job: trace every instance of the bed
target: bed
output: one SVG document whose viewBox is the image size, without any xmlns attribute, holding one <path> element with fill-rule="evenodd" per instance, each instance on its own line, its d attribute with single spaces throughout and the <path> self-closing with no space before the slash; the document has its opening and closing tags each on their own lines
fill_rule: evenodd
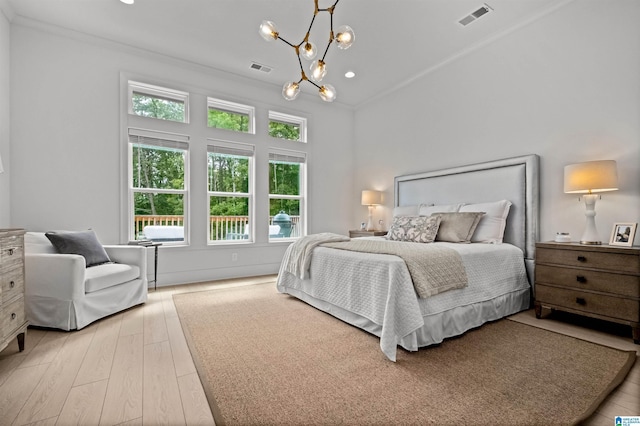
<svg viewBox="0 0 640 426">
<path fill-rule="evenodd" d="M 406 261 L 390 254 L 376 254 L 338 249 L 321 244 L 312 249 L 306 274 L 292 273 L 283 260 L 276 283 L 278 291 L 295 297 L 348 323 L 380 337 L 380 349 L 390 360 L 395 361 L 397 346 L 412 351 L 441 342 L 447 338 L 459 335 L 486 322 L 499 319 L 530 307 L 533 280 L 535 243 L 538 235 L 538 174 L 539 160 L 537 154 L 396 177 L 394 181 L 394 204 L 396 212 L 420 206 L 434 206 L 437 211 L 441 206 L 485 203 L 507 199 L 511 204 L 505 224 L 502 243 L 482 243 L 460 244 L 440 241 L 427 245 L 455 251 L 463 261 L 468 281 L 466 287 L 453 289 L 425 298 L 418 297 Z M 293 244 L 284 255 L 287 260 Z M 385 237 L 367 237 L 373 240 Z"/>
</svg>

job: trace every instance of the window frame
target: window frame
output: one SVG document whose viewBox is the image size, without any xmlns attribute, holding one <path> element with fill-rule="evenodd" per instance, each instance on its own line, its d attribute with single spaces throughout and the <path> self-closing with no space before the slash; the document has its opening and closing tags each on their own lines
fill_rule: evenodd
<svg viewBox="0 0 640 426">
<path fill-rule="evenodd" d="M 270 147 L 268 150 L 267 160 L 268 160 L 269 169 L 273 160 L 273 156 L 281 157 L 281 161 L 288 158 L 294 162 L 300 164 L 299 187 L 299 195 L 271 194 L 269 184 L 268 187 L 268 201 L 269 223 L 271 225 L 270 216 L 271 200 L 283 199 L 286 200 L 299 200 L 300 204 L 299 220 L 298 225 L 299 229 L 299 235 L 295 237 L 281 238 L 268 238 L 269 243 L 286 242 L 290 242 L 306 235 L 307 211 L 307 172 L 308 154 L 303 151 L 299 151 Z"/>
<path fill-rule="evenodd" d="M 207 226 L 207 244 L 212 245 L 235 244 L 251 243 L 255 242 L 255 178 L 255 165 L 256 149 L 255 145 L 238 142 L 225 141 L 217 139 L 207 138 L 207 155 L 206 159 L 207 165 L 207 171 L 206 175 L 207 181 L 207 201 L 206 205 L 207 209 L 207 220 L 209 223 Z M 224 150 L 251 153 L 251 155 L 245 156 L 249 159 L 248 178 L 248 192 L 235 192 L 211 191 L 208 184 L 209 174 L 208 159 L 209 153 L 214 152 L 209 149 L 217 146 Z M 247 239 L 215 240 L 211 238 L 211 229 L 210 225 L 211 217 L 210 209 L 211 201 L 211 197 L 229 197 L 248 198 L 248 217 L 249 234 Z"/>
<path fill-rule="evenodd" d="M 137 239 L 137 235 L 135 235 L 135 193 L 141 193 L 164 194 L 174 194 L 183 196 L 183 221 L 184 237 L 182 241 L 163 241 L 162 245 L 189 245 L 189 215 L 190 203 L 189 196 L 190 192 L 189 188 L 190 164 L 190 137 L 186 135 L 139 128 L 127 126 L 127 169 L 128 205 L 127 214 L 128 222 L 127 227 L 128 239 L 132 241 Z M 133 144 L 140 143 L 140 138 L 146 138 L 148 143 L 141 143 L 145 145 L 153 146 L 153 139 L 166 142 L 168 145 L 175 144 L 174 149 L 182 149 L 184 152 L 184 184 L 182 189 L 146 188 L 137 188 L 133 186 L 134 171 L 133 168 Z M 138 141 L 134 142 L 131 137 L 138 137 Z M 158 143 L 157 146 L 162 148 L 162 144 Z"/>
<path fill-rule="evenodd" d="M 281 123 L 286 124 L 290 124 L 299 126 L 299 139 L 295 140 L 290 139 L 276 138 L 270 135 L 269 137 L 276 139 L 302 143 L 307 143 L 307 119 L 303 117 L 293 115 L 269 110 L 268 115 L 268 124 L 275 121 Z"/>
<path fill-rule="evenodd" d="M 240 133 L 251 134 L 255 134 L 255 107 L 247 105 L 211 97 L 207 97 L 207 109 L 206 107 L 207 116 L 206 125 L 208 129 L 217 129 Z M 236 131 L 229 129 L 210 127 L 208 124 L 208 116 L 210 109 L 214 109 L 225 112 L 248 115 L 249 119 L 247 132 Z"/>
<path fill-rule="evenodd" d="M 146 118 L 177 123 L 190 123 L 189 104 L 189 93 L 182 91 L 140 82 L 129 80 L 127 84 L 127 113 L 133 116 Z M 183 103 L 184 107 L 184 121 L 170 120 L 166 120 L 153 117 L 147 117 L 136 114 L 133 109 L 133 96 L 134 92 L 143 94 L 151 97 L 170 100 Z"/>
</svg>

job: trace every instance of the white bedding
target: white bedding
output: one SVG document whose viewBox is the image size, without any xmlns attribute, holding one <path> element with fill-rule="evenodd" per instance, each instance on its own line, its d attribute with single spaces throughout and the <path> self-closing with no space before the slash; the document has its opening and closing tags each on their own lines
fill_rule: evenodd
<svg viewBox="0 0 640 426">
<path fill-rule="evenodd" d="M 528 308 L 530 288 L 525 269 L 522 250 L 509 244 L 469 244 L 435 243 L 445 245 L 459 252 L 465 266 L 469 282 L 467 288 L 448 291 L 425 299 L 417 299 L 405 262 L 396 256 L 362 253 L 318 247 L 313 251 L 309 276 L 304 281 L 281 269 L 277 281 L 278 291 L 291 294 L 337 317 L 366 330 L 380 337 L 380 347 L 388 358 L 395 362 L 397 345 L 416 351 L 419 347 L 441 342 L 445 338 L 460 334 L 487 321 L 493 320 Z"/>
</svg>

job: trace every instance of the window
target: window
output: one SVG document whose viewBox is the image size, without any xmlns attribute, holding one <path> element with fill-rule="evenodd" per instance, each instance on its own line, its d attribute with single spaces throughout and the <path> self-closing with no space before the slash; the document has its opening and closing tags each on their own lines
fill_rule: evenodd
<svg viewBox="0 0 640 426">
<path fill-rule="evenodd" d="M 129 114 L 165 120 L 188 123 L 188 93 L 147 84 L 129 81 L 128 86 L 129 95 L 128 98 L 128 110 Z"/>
<path fill-rule="evenodd" d="M 307 119 L 291 115 L 270 111 L 269 112 L 269 135 L 272 137 L 289 140 L 302 142 L 306 142 L 306 120 Z"/>
<path fill-rule="evenodd" d="M 209 242 L 220 241 L 230 242 L 236 240 L 252 240 L 250 227 L 253 198 L 253 165 L 254 147 L 251 145 L 219 141 L 209 141 L 213 143 L 207 146 L 208 184 L 209 206 Z"/>
<path fill-rule="evenodd" d="M 233 131 L 253 134 L 254 133 L 255 109 L 256 108 L 240 104 L 212 98 L 208 98 L 208 127 L 224 129 Z"/>
<path fill-rule="evenodd" d="M 269 190 L 270 224 L 269 235 L 270 241 L 280 238 L 297 238 L 304 235 L 305 211 L 306 171 L 305 167 L 306 154 L 298 152 L 272 149 L 269 155 Z"/>
<path fill-rule="evenodd" d="M 188 204 L 187 200 L 188 190 L 188 136 L 129 128 L 129 165 L 130 169 L 129 190 L 129 200 L 131 224 L 129 238 L 168 242 L 185 242 L 185 232 Z"/>
</svg>

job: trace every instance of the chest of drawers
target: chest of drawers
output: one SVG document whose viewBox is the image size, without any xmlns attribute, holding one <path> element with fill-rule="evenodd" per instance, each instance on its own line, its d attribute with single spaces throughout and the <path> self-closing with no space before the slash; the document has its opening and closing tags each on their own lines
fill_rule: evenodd
<svg viewBox="0 0 640 426">
<path fill-rule="evenodd" d="M 24 349 L 24 340 L 28 324 L 25 314 L 24 297 L 24 231 L 20 229 L 0 229 L 0 350 L 4 349 L 13 339 L 17 338 L 20 352 Z"/>
<path fill-rule="evenodd" d="M 547 242 L 536 244 L 535 293 L 534 305 L 536 317 L 540 318 L 542 306 L 614 322 L 630 325 L 632 329 L 633 339 L 636 344 L 640 344 L 640 247 L 622 247 L 602 245 L 588 246 L 577 243 L 564 243 Z"/>
</svg>

